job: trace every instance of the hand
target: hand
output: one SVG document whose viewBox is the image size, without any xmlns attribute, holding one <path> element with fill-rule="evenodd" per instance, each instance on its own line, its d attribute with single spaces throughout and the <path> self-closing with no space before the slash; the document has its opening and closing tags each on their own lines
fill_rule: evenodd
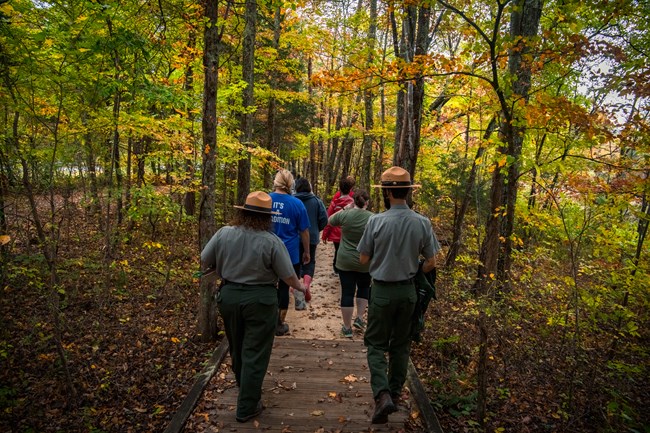
<svg viewBox="0 0 650 433">
<path fill-rule="evenodd" d="M 298 287 L 293 287 L 295 291 L 296 290 L 300 292 L 305 293 L 306 293 L 306 288 L 302 282 L 301 282 Z"/>
<path fill-rule="evenodd" d="M 304 251 L 303 254 L 303 264 L 307 265 L 310 261 L 311 260 L 309 251 Z"/>
<path fill-rule="evenodd" d="M 328 242 L 329 241 L 325 238 L 322 238 L 322 241 L 324 245 L 325 243 L 325 246 Z"/>
</svg>

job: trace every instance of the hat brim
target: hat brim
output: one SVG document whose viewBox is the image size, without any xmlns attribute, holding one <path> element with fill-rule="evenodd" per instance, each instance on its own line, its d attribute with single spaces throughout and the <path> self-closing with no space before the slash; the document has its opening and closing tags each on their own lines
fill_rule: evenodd
<svg viewBox="0 0 650 433">
<path fill-rule="evenodd" d="M 281 215 L 281 213 L 276 211 L 273 211 L 269 209 L 261 208 L 256 208 L 237 205 L 234 205 L 235 208 L 247 211 L 264 214 L 271 215 Z"/>
<path fill-rule="evenodd" d="M 381 185 L 371 185 L 371 187 L 378 188 L 392 189 L 401 188 L 420 188 L 421 186 L 420 184 L 404 185 L 383 185 L 379 184 Z"/>
</svg>

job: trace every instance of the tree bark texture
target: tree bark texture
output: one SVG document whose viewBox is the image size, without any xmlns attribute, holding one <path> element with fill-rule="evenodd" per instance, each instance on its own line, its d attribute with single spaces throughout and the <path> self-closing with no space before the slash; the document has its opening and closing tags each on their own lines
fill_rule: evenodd
<svg viewBox="0 0 650 433">
<path fill-rule="evenodd" d="M 246 0 L 245 5 L 245 27 L 242 46 L 243 51 L 242 66 L 242 78 L 247 84 L 243 91 L 243 96 L 242 100 L 244 112 L 241 119 L 241 135 L 242 153 L 238 162 L 237 191 L 237 200 L 238 204 L 243 204 L 250 190 L 250 179 L 251 155 L 247 148 L 254 146 L 253 141 L 253 127 L 254 113 L 251 111 L 254 106 L 254 63 L 255 49 L 257 10 L 257 5 L 256 0 Z"/>
<path fill-rule="evenodd" d="M 203 112 L 202 127 L 203 143 L 202 160 L 203 164 L 199 224 L 199 250 L 200 252 L 215 232 L 215 203 L 216 167 L 216 148 L 217 144 L 216 135 L 217 124 L 216 111 L 216 103 L 218 76 L 218 46 L 219 34 L 217 26 L 218 6 L 216 1 L 204 0 L 204 15 L 206 19 L 206 25 L 204 31 L 204 51 L 203 55 L 204 79 Z M 211 323 L 210 319 L 213 306 L 213 301 L 212 297 L 214 284 L 207 278 L 201 278 L 200 289 L 201 298 L 198 322 L 199 331 L 204 341 L 212 341 L 217 339 L 217 330 L 216 323 Z"/>
<path fill-rule="evenodd" d="M 414 179 L 419 151 L 425 83 L 423 75 L 419 73 L 414 77 L 404 77 L 403 87 L 398 95 L 395 143 L 393 160 L 393 164 L 405 168 L 411 174 L 411 178 Z M 431 40 L 430 32 L 431 12 L 430 6 L 415 6 L 411 5 L 406 7 L 401 29 L 400 43 L 394 43 L 394 47 L 398 50 L 397 56 L 407 63 L 413 62 L 415 57 L 426 54 Z M 394 38 L 397 33 L 397 25 L 393 17 L 392 23 Z"/>
<path fill-rule="evenodd" d="M 360 171 L 357 187 L 370 191 L 370 173 L 372 162 L 372 157 L 373 145 L 375 142 L 375 137 L 373 133 L 374 125 L 374 112 L 373 105 L 375 97 L 372 87 L 372 78 L 368 78 L 367 87 L 364 91 L 365 131 L 362 144 Z M 369 26 L 367 38 L 368 52 L 367 61 L 368 69 L 371 69 L 374 63 L 377 31 L 377 0 L 370 0 L 370 7 Z"/>
</svg>

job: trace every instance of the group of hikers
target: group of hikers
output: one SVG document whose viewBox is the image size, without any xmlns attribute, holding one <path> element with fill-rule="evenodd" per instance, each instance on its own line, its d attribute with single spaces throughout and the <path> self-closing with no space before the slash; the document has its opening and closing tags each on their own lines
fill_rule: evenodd
<svg viewBox="0 0 650 433">
<path fill-rule="evenodd" d="M 428 219 L 412 210 L 407 204 L 408 192 L 420 186 L 412 184 L 409 172 L 399 167 L 391 167 L 382 173 L 380 186 L 386 211 L 375 214 L 367 210 L 370 195 L 363 189 L 354 190 L 355 180 L 349 176 L 341 179 L 338 190 L 326 211 L 322 201 L 312 193 L 308 179 L 295 177 L 287 170 L 280 170 L 274 178 L 273 193 L 258 191 L 250 193 L 230 224 L 218 230 L 201 252 L 202 270 L 215 270 L 221 279 L 217 302 L 229 344 L 232 366 L 239 391 L 236 414 L 237 422 L 246 422 L 259 415 L 264 409 L 261 398 L 263 381 L 269 364 L 274 338 L 290 333 L 286 318 L 292 290 L 296 309 L 304 309 L 311 298 L 311 284 L 314 274 L 316 250 L 320 240 L 333 243 L 335 247 L 333 271 L 338 274 L 341 286 L 342 337 L 352 337 L 354 328 L 363 331 L 375 407 L 372 419 L 373 424 L 387 423 L 389 414 L 395 412 L 406 378 L 410 351 L 412 318 L 417 299 L 414 279 L 419 270 L 425 273 L 435 270 L 435 258 L 440 246 Z"/>
</svg>

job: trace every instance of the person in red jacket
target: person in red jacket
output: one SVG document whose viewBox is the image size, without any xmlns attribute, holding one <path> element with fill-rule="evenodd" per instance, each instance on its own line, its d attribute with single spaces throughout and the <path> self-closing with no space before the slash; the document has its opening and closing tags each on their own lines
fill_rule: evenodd
<svg viewBox="0 0 650 433">
<path fill-rule="evenodd" d="M 334 196 L 327 210 L 328 218 L 347 207 L 352 207 L 354 203 L 352 188 L 355 186 L 355 180 L 350 175 L 341 179 L 339 183 L 340 190 Z M 322 232 L 322 240 L 326 245 L 328 241 L 332 241 L 335 247 L 335 252 L 333 262 L 333 268 L 335 273 L 338 274 L 338 270 L 336 267 L 336 254 L 337 254 L 341 238 L 341 231 L 340 227 L 334 227 L 328 224 Z"/>
</svg>

